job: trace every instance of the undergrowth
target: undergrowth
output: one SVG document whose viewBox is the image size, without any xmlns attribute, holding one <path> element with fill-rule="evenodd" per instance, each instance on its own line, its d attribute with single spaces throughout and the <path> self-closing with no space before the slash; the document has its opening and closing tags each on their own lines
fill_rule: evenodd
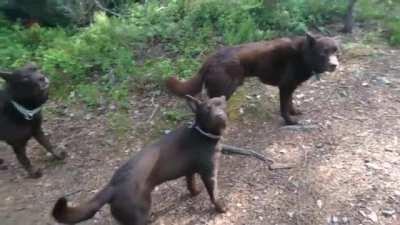
<svg viewBox="0 0 400 225">
<path fill-rule="evenodd" d="M 186 79 L 196 72 L 205 57 L 223 45 L 232 45 L 250 41 L 267 40 L 278 36 L 302 34 L 311 28 L 318 28 L 323 31 L 325 24 L 341 20 L 347 4 L 346 0 L 329 1 L 325 0 L 289 0 L 277 1 L 273 6 L 265 4 L 264 0 L 251 0 L 247 1 L 231 0 L 222 1 L 216 0 L 201 0 L 189 1 L 181 0 L 157 1 L 152 0 L 142 4 L 134 3 L 129 6 L 121 17 L 112 17 L 100 12 L 95 15 L 92 23 L 86 27 L 42 27 L 37 24 L 27 29 L 18 24 L 12 24 L 0 17 L 0 69 L 15 69 L 28 61 L 35 61 L 52 80 L 52 97 L 73 101 L 80 101 L 91 107 L 112 103 L 120 107 L 126 107 L 131 92 L 140 89 L 153 88 L 162 89 L 164 79 L 174 74 Z M 390 31 L 389 41 L 393 44 L 400 44 L 400 22 L 398 14 L 387 18 L 387 4 L 381 6 L 380 2 L 374 2 L 378 7 L 360 0 L 358 16 L 362 21 L 372 18 L 383 22 Z"/>
</svg>

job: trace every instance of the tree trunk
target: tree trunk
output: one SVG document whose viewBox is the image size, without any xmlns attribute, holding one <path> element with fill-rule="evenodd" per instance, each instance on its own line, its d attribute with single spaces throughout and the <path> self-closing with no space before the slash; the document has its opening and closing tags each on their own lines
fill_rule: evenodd
<svg viewBox="0 0 400 225">
<path fill-rule="evenodd" d="M 346 13 L 344 20 L 344 26 L 342 31 L 345 33 L 352 33 L 354 25 L 354 7 L 357 0 L 349 0 L 349 2 Z"/>
</svg>

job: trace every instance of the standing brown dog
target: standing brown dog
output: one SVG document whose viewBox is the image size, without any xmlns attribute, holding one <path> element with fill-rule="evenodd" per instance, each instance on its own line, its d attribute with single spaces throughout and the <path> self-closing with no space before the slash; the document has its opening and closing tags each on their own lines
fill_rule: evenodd
<svg viewBox="0 0 400 225">
<path fill-rule="evenodd" d="M 18 160 L 32 178 L 37 178 L 42 175 L 41 170 L 33 167 L 26 155 L 26 146 L 29 139 L 33 137 L 50 153 L 57 159 L 61 159 L 65 158 L 65 153 L 56 154 L 53 150 L 52 146 L 43 132 L 41 127 L 42 121 L 41 108 L 48 98 L 48 93 L 49 81 L 38 69 L 36 65 L 30 63 L 26 65 L 21 69 L 13 72 L 0 72 L 0 75 L 6 82 L 4 90 L 0 90 L 0 140 L 4 141 L 12 146 Z M 0 165 L 4 161 L 0 159 Z"/>
<path fill-rule="evenodd" d="M 60 198 L 55 205 L 52 214 L 57 221 L 66 224 L 73 224 L 91 218 L 106 203 L 110 204 L 112 214 L 122 225 L 143 225 L 147 223 L 151 202 L 151 193 L 156 186 L 164 182 L 184 176 L 186 177 L 188 191 L 194 196 L 200 192 L 195 185 L 195 173 L 199 173 L 217 212 L 225 212 L 225 208 L 218 198 L 217 193 L 217 180 L 218 158 L 220 151 L 218 144 L 221 135 L 226 126 L 227 121 L 225 97 L 212 98 L 203 103 L 187 95 L 188 104 L 195 114 L 195 123 L 189 127 L 182 127 L 168 134 L 157 143 L 153 144 L 141 151 L 117 170 L 109 183 L 90 200 L 76 207 L 67 206 L 66 198 Z"/>
<path fill-rule="evenodd" d="M 312 75 L 322 73 L 326 71 L 334 71 L 339 65 L 336 53 L 338 49 L 336 41 L 332 38 L 321 36 L 314 36 L 307 33 L 306 37 L 283 38 L 267 41 L 253 43 L 249 43 L 222 49 L 207 59 L 196 76 L 185 82 L 179 81 L 176 77 L 172 77 L 167 80 L 167 87 L 174 93 L 180 96 L 188 94 L 195 95 L 199 93 L 204 85 L 207 91 L 209 97 L 226 96 L 228 99 L 234 92 L 244 81 L 245 77 L 257 76 L 263 83 L 279 87 L 280 93 L 280 105 L 281 115 L 287 125 L 296 124 L 297 122 L 290 118 L 289 114 L 294 115 L 301 114 L 293 106 L 292 99 L 292 95 L 296 88 L 303 82 L 310 78 Z"/>
</svg>

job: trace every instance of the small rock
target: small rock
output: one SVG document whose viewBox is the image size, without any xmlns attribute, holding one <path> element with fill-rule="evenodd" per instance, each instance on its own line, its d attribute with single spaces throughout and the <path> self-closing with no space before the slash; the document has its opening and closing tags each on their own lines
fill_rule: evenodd
<svg viewBox="0 0 400 225">
<path fill-rule="evenodd" d="M 317 200 L 317 204 L 318 208 L 320 208 L 321 209 L 323 205 L 322 200 L 318 199 L 320 200 Z"/>
<path fill-rule="evenodd" d="M 397 212 L 393 209 L 390 208 L 386 208 L 382 210 L 382 215 L 386 217 L 391 217 Z"/>
<path fill-rule="evenodd" d="M 239 112 L 241 115 L 244 114 L 244 109 L 241 107 L 239 110 Z"/>
<path fill-rule="evenodd" d="M 376 213 L 372 210 L 368 208 L 367 208 L 363 210 L 361 210 L 359 211 L 361 215 L 362 215 L 370 220 L 375 223 L 379 222 L 378 221 L 378 217 Z"/>
<path fill-rule="evenodd" d="M 294 212 L 290 211 L 291 212 L 287 212 L 287 214 L 291 219 L 294 215 Z"/>
<path fill-rule="evenodd" d="M 366 86 L 368 86 L 368 82 L 363 82 L 361 85 L 365 87 Z"/>
<path fill-rule="evenodd" d="M 370 169 L 378 170 L 382 170 L 383 168 L 379 166 L 378 165 L 371 162 L 367 162 L 369 163 L 366 163 L 366 167 Z"/>
<path fill-rule="evenodd" d="M 285 149 L 280 149 L 279 152 L 281 154 L 286 154 L 287 152 L 287 150 Z"/>
<path fill-rule="evenodd" d="M 343 224 L 346 224 L 350 222 L 349 218 L 347 217 L 343 217 L 342 220 Z"/>
<path fill-rule="evenodd" d="M 314 147 L 318 148 L 322 148 L 324 145 L 324 144 L 320 142 L 314 145 L 316 146 Z"/>
<path fill-rule="evenodd" d="M 377 83 L 385 85 L 390 85 L 392 82 L 386 78 L 384 77 L 377 77 L 374 79 L 378 82 Z"/>
</svg>

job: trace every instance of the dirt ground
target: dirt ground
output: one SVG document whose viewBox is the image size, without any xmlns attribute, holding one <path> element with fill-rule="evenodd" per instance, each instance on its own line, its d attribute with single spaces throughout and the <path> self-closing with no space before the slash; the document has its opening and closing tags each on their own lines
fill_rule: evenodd
<svg viewBox="0 0 400 225">
<path fill-rule="evenodd" d="M 346 43 L 341 60 L 341 69 L 331 74 L 325 74 L 320 81 L 312 79 L 295 92 L 295 101 L 303 115 L 298 118 L 302 125 L 285 127 L 279 115 L 277 89 L 254 81 L 249 81 L 239 92 L 245 96 L 233 113 L 236 117 L 230 124 L 223 142 L 253 149 L 278 162 L 291 164 L 295 168 L 270 171 L 261 161 L 240 156 L 222 156 L 219 177 L 220 193 L 224 198 L 229 210 L 226 214 L 215 214 L 204 188 L 200 196 L 190 199 L 182 179 L 160 185 L 153 194 L 152 225 L 196 225 L 200 224 L 215 225 L 367 225 L 371 224 L 398 225 L 395 221 L 400 217 L 400 131 L 400 50 L 381 45 L 361 45 L 357 39 Z M 67 151 L 68 157 L 64 163 L 53 162 L 34 141 L 30 141 L 29 154 L 34 164 L 44 168 L 44 176 L 38 180 L 28 178 L 8 146 L 1 144 L 0 158 L 5 159 L 9 169 L 0 172 L 0 225 L 43 225 L 58 224 L 48 215 L 57 197 L 65 195 L 74 203 L 88 199 L 110 179 L 115 169 L 128 158 L 161 133 L 157 124 L 163 117 L 162 109 L 184 107 L 182 101 L 165 93 L 132 96 L 131 110 L 127 113 L 130 129 L 122 133 L 110 128 L 110 113 L 104 114 L 101 109 L 88 111 L 79 106 L 66 106 L 51 101 L 47 106 L 45 128 L 58 149 Z M 104 225 L 117 224 L 110 215 L 108 207 L 103 207 L 93 219 L 82 223 Z"/>
</svg>

